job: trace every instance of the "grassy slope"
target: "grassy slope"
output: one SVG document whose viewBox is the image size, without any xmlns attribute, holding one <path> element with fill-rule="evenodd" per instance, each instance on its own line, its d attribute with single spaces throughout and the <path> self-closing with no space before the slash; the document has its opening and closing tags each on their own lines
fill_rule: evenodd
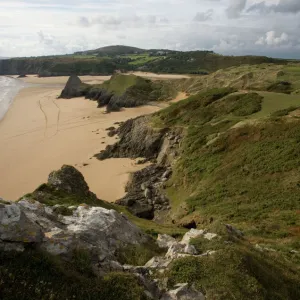
<svg viewBox="0 0 300 300">
<path fill-rule="evenodd" d="M 137 84 L 138 80 L 143 79 L 134 75 L 114 75 L 111 79 L 102 84 L 102 87 L 109 91 L 110 92 L 112 92 L 118 95 L 122 95 L 128 88 L 136 84 Z"/>
<path fill-rule="evenodd" d="M 284 60 L 277 60 L 265 57 L 245 56 L 241 57 L 225 56 L 219 55 L 209 51 L 179 52 L 170 51 L 164 56 L 155 56 L 156 50 L 152 50 L 151 57 L 149 51 L 130 47 L 116 46 L 118 47 L 108 47 L 101 49 L 104 51 L 85 51 L 83 55 L 76 53 L 72 55 L 38 57 L 24 58 L 16 58 L 0 62 L 0 74 L 10 75 L 17 74 L 40 74 L 44 76 L 57 75 L 68 75 L 75 74 L 80 75 L 111 74 L 116 70 L 120 70 L 127 71 L 140 69 L 153 72 L 162 73 L 177 73 L 206 74 L 217 70 L 235 66 L 250 64 L 250 65 L 266 63 L 282 64 L 284 65 L 288 62 Z M 283 78 L 287 76 L 283 74 Z"/>
<path fill-rule="evenodd" d="M 153 119 L 153 126 L 185 127 L 186 135 L 181 146 L 182 153 L 174 168 L 174 173 L 168 184 L 167 192 L 172 202 L 172 217 L 179 224 L 188 220 L 195 220 L 200 228 L 207 228 L 220 234 L 222 239 L 210 242 L 195 240 L 195 244 L 200 252 L 211 250 L 218 250 L 211 258 L 184 258 L 174 263 L 168 275 L 170 285 L 180 282 L 189 282 L 205 293 L 207 299 L 300 299 L 300 204 L 299 200 L 300 182 L 300 162 L 299 158 L 300 144 L 300 122 L 297 116 L 288 115 L 291 106 L 300 106 L 299 96 L 265 92 L 248 93 L 244 91 L 227 95 L 234 90 L 227 88 L 203 91 L 171 106 L 155 115 Z M 223 223 L 229 223 L 242 230 L 245 234 L 246 240 L 241 243 L 234 240 L 228 243 Z M 266 250 L 264 255 L 252 247 L 257 243 L 271 250 Z M 262 80 L 261 85 L 266 87 L 266 82 Z M 288 79 L 295 82 L 294 77 Z M 282 116 L 276 118 L 270 115 Z"/>
<path fill-rule="evenodd" d="M 194 93 L 213 88 L 218 88 L 230 86 L 240 90 L 250 90 L 267 91 L 268 87 L 276 82 L 285 81 L 290 81 L 292 90 L 295 94 L 300 87 L 300 69 L 299 64 L 291 63 L 287 65 L 268 64 L 250 65 L 243 65 L 236 67 L 230 67 L 225 69 L 221 69 L 207 76 L 193 77 L 192 78 L 178 81 L 178 87 L 183 90 L 189 93 Z"/>
<path fill-rule="evenodd" d="M 266 116 L 279 109 L 287 108 L 294 104 L 300 105 L 300 100 L 290 95 L 277 94 L 271 99 L 272 94 L 267 93 L 268 97 L 262 100 L 262 110 L 254 114 L 251 105 L 246 106 L 249 116 L 234 116 L 241 106 L 245 109 L 245 98 L 257 105 L 257 97 L 250 98 L 246 93 L 240 97 L 230 96 L 211 102 L 207 100 L 209 92 L 205 92 L 191 97 L 172 106 L 157 114 L 153 119 L 155 126 L 178 126 L 186 128 L 187 133 L 182 146 L 183 153 L 175 168 L 175 173 L 170 183 L 169 194 L 174 201 L 173 212 L 178 217 L 182 217 L 186 214 L 178 209 L 184 202 L 187 207 L 191 217 L 198 215 L 201 221 L 208 226 L 211 217 L 220 222 L 232 223 L 241 228 L 254 240 L 266 239 L 264 241 L 277 243 L 278 238 L 285 242 L 289 251 L 295 246 L 299 251 L 300 247 L 296 242 L 300 235 L 299 198 L 299 168 L 300 162 L 297 154 L 300 149 L 300 123 L 297 117 L 284 117 L 280 119 L 270 119 Z M 224 94 L 224 89 L 213 91 L 212 95 L 219 94 L 221 98 Z M 176 183 L 176 189 L 172 184 Z"/>
<path fill-rule="evenodd" d="M 91 258 L 87 252 L 79 249 L 74 253 L 73 261 L 68 263 L 57 257 L 32 249 L 28 249 L 23 253 L 0 253 L 0 298 L 4 300 L 13 300 L 17 299 L 24 300 L 38 300 L 42 299 L 49 300 L 72 299 L 84 299 L 111 300 L 115 299 L 132 300 L 136 300 L 147 299 L 144 295 L 143 290 L 134 276 L 130 274 L 118 273 L 112 273 L 101 279 L 93 276 L 90 267 Z"/>
</svg>

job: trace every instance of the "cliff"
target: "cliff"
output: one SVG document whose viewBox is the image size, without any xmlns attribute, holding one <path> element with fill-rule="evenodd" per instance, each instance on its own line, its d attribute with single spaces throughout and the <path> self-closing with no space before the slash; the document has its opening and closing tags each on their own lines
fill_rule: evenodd
<svg viewBox="0 0 300 300">
<path fill-rule="evenodd" d="M 93 100 L 98 102 L 98 107 L 106 106 L 107 112 L 118 111 L 124 107 L 130 108 L 131 107 L 135 107 L 147 104 L 151 101 L 163 101 L 172 99 L 176 94 L 176 90 L 170 82 L 166 81 L 158 81 L 154 82 L 150 80 L 134 75 L 128 75 L 116 74 L 111 77 L 111 79 L 99 85 L 92 85 L 84 84 L 75 75 L 70 77 L 60 97 L 70 99 L 68 98 L 83 96 L 88 99 Z"/>
</svg>

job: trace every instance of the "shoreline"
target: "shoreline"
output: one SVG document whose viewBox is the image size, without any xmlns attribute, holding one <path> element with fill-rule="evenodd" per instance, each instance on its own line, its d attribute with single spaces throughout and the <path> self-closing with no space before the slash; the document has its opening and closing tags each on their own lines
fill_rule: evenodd
<svg viewBox="0 0 300 300">
<path fill-rule="evenodd" d="M 123 111 L 110 114 L 104 114 L 102 109 L 97 108 L 97 103 L 83 98 L 63 99 L 56 99 L 62 89 L 43 86 L 33 86 L 22 89 L 17 95 L 5 116 L 0 123 L 0 173 L 5 174 L 0 182 L 0 197 L 10 200 L 16 200 L 27 193 L 31 192 L 41 184 L 47 181 L 48 176 L 51 171 L 59 169 L 63 164 L 69 164 L 75 166 L 84 176 L 91 190 L 101 199 L 111 202 L 123 197 L 125 193 L 125 186 L 131 173 L 145 167 L 145 165 L 136 165 L 134 160 L 126 159 L 113 159 L 101 162 L 92 156 L 104 149 L 107 145 L 115 143 L 116 137 L 108 138 L 106 128 L 113 126 L 115 122 L 122 122 L 145 114 L 149 114 L 159 110 L 159 107 L 147 106 L 121 110 Z"/>
</svg>

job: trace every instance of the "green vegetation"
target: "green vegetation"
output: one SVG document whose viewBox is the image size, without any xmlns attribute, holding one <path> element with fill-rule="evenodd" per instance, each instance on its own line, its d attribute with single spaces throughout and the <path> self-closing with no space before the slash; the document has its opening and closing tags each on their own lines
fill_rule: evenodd
<svg viewBox="0 0 300 300">
<path fill-rule="evenodd" d="M 0 299 L 13 300 L 17 299 L 24 300 L 38 300 L 43 299 L 47 300 L 74 299 L 82 299 L 113 300 L 117 299 L 132 300 L 141 300 L 146 298 L 134 275 L 122 273 L 111 273 L 103 278 L 96 278 L 88 268 L 89 257 L 79 251 L 75 256 L 73 264 L 64 261 L 58 257 L 54 257 L 48 254 L 35 250 L 29 249 L 22 253 L 11 253 L 0 252 Z"/>
<path fill-rule="evenodd" d="M 280 117 L 288 115 L 289 113 L 298 109 L 300 107 L 296 107 L 293 106 L 289 107 L 285 109 L 279 110 L 271 114 L 273 115 L 270 116 L 275 117 Z"/>
<path fill-rule="evenodd" d="M 292 87 L 290 82 L 284 81 L 279 81 L 281 82 L 276 82 L 271 84 L 271 85 L 267 87 L 267 91 L 273 92 L 282 93 L 290 94 L 292 91 Z"/>
<path fill-rule="evenodd" d="M 229 299 L 268 299 L 272 300 L 299 299 L 300 294 L 299 273 L 292 264 L 287 262 L 283 265 L 276 253 L 270 254 L 263 254 L 252 248 L 248 244 L 232 243 L 222 244 L 222 251 L 218 251 L 214 254 L 208 257 L 197 258 L 193 257 L 182 258 L 174 262 L 169 273 L 169 287 L 180 282 L 187 282 L 190 284 L 194 284 L 196 288 L 203 292 L 208 300 Z"/>
<path fill-rule="evenodd" d="M 300 218 L 298 212 L 300 208 L 298 196 L 300 178 L 299 174 L 300 124 L 297 118 L 283 119 L 271 119 L 265 118 L 271 111 L 264 103 L 265 99 L 260 96 L 265 93 L 255 93 L 226 95 L 234 91 L 232 88 L 221 88 L 198 93 L 163 110 L 153 116 L 153 126 L 182 127 L 186 133 L 181 148 L 181 156 L 175 165 L 173 177 L 168 184 L 168 194 L 172 201 L 173 216 L 177 219 L 179 225 L 181 218 L 193 218 L 198 214 L 202 225 L 211 228 L 221 222 L 233 224 L 244 231 L 251 240 L 261 240 L 271 244 L 276 244 L 279 238 L 289 252 L 293 244 L 299 238 Z M 290 101 L 285 102 L 279 97 L 273 100 L 275 106 L 289 107 Z M 210 224 L 210 217 L 217 221 Z M 187 212 L 179 208 L 183 206 L 187 208 Z M 249 114 L 251 118 L 247 120 L 244 116 Z M 293 97 L 285 94 L 281 97 Z M 255 114 L 261 107 L 262 111 Z M 265 119 L 258 119 L 257 115 Z"/>
<path fill-rule="evenodd" d="M 111 92 L 117 95 L 121 95 L 124 94 L 127 89 L 132 86 L 137 85 L 142 85 L 147 83 L 148 81 L 147 80 L 137 76 L 133 75 L 122 75 L 116 74 L 109 80 L 103 83 L 101 86 L 103 88 L 110 92 Z"/>
<path fill-rule="evenodd" d="M 241 65 L 272 64 L 283 67 L 288 64 L 288 61 L 284 60 L 255 56 L 241 56 L 239 57 L 218 55 L 211 51 L 196 51 L 184 52 L 168 50 L 146 50 L 132 47 L 122 46 L 111 46 L 88 51 L 78 52 L 73 55 L 47 56 L 43 57 L 17 58 L 0 61 L 0 75 L 28 74 L 38 74 L 41 76 L 62 76 L 74 74 L 79 75 L 102 75 L 113 74 L 116 70 L 127 71 L 134 71 L 134 70 L 159 73 L 196 74 L 205 75 L 215 71 Z M 286 69 L 281 77 L 276 75 L 275 77 L 284 81 L 289 77 L 288 73 L 295 73 L 298 71 L 295 69 Z"/>
<path fill-rule="evenodd" d="M 49 206 L 62 205 L 66 207 L 62 207 L 56 208 L 57 213 L 60 213 L 64 215 L 70 215 L 71 213 L 70 209 L 66 208 L 69 206 L 76 206 L 80 205 L 85 204 L 93 206 L 98 206 L 110 209 L 114 206 L 104 201 L 97 199 L 96 196 L 92 196 L 92 195 L 84 197 L 75 194 L 71 194 L 61 191 L 59 191 L 46 184 L 42 184 L 41 186 L 36 189 L 33 193 L 25 195 L 24 197 L 29 198 L 35 201 L 48 205 Z"/>
<path fill-rule="evenodd" d="M 234 116 L 248 116 L 260 111 L 261 111 L 262 105 L 261 107 L 263 97 L 256 93 L 245 93 L 247 94 L 242 94 L 230 96 L 226 101 L 229 102 L 233 102 L 233 105 L 232 112 Z"/>
<path fill-rule="evenodd" d="M 116 253 L 117 260 L 122 264 L 126 264 L 138 266 L 142 266 L 146 264 L 149 260 L 155 256 L 158 256 L 164 254 L 164 251 L 160 248 L 154 243 L 150 242 L 142 245 L 129 245 L 118 250 Z"/>
</svg>

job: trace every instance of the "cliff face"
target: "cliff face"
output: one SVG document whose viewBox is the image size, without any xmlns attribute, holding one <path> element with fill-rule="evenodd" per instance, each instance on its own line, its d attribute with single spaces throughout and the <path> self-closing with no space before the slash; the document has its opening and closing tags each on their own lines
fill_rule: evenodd
<svg viewBox="0 0 300 300">
<path fill-rule="evenodd" d="M 107 146 L 105 150 L 95 156 L 101 160 L 109 158 L 118 158 L 122 157 L 133 158 L 138 158 L 142 157 L 154 163 L 154 164 L 142 170 L 132 174 L 131 179 L 126 187 L 127 195 L 115 203 L 126 206 L 131 213 L 141 218 L 150 219 L 154 219 L 158 221 L 165 219 L 170 209 L 170 202 L 165 193 L 165 184 L 172 175 L 172 166 L 179 156 L 180 150 L 180 144 L 183 137 L 182 129 L 172 129 L 166 128 L 158 129 L 151 127 L 151 117 L 147 116 L 129 120 L 122 124 L 117 131 L 120 139 L 116 144 Z"/>
<path fill-rule="evenodd" d="M 3 60 L 0 60 L 0 75 L 34 74 L 37 74 L 42 77 L 55 76 L 68 76 L 73 74 L 82 75 L 109 75 L 113 73 L 117 68 L 116 64 L 112 61 L 103 59 L 87 60 L 73 58 L 73 57 L 58 56 L 56 57 L 47 57 L 25 58 L 19 58 Z"/>
</svg>

